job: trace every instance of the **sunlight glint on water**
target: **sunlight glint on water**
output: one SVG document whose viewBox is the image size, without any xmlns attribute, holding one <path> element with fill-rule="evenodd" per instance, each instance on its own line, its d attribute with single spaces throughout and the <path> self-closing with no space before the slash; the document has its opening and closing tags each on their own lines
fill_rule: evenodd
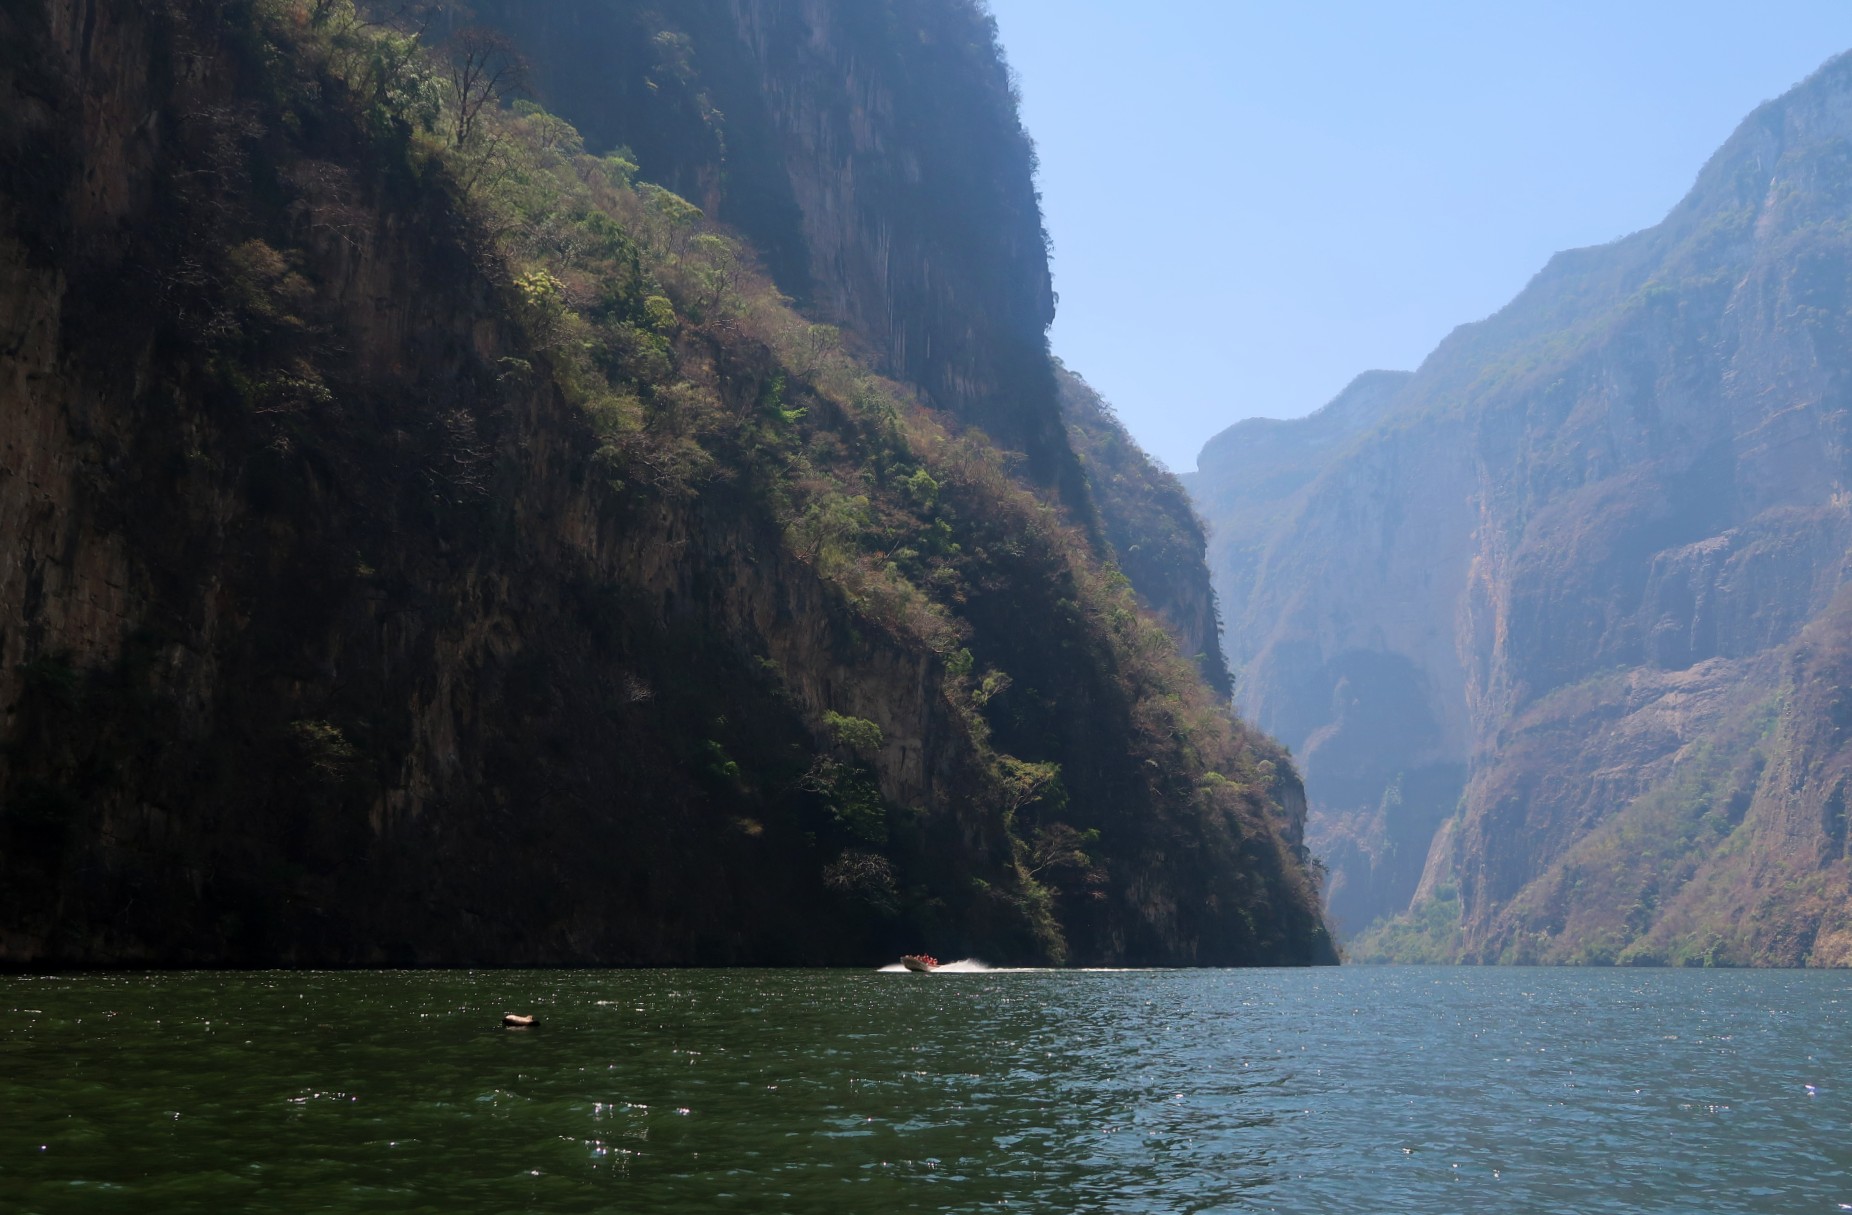
<svg viewBox="0 0 1852 1215">
<path fill-rule="evenodd" d="M 1852 978 L 1840 973 L 1356 969 L 1319 971 L 858 973 L 748 971 L 184 974 L 0 979 L 0 1210 L 435 1211 L 1293 1211 L 1833 1212 L 1852 1202 L 1852 1082 L 1841 1081 L 1851 1045 Z M 504 1011 L 538 1013 L 537 1030 L 501 1031 Z"/>
</svg>

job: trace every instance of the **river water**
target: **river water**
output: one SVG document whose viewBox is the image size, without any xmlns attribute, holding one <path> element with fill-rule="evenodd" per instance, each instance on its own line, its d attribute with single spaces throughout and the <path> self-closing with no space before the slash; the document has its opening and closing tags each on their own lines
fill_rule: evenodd
<svg viewBox="0 0 1852 1215">
<path fill-rule="evenodd" d="M 832 971 L 267 972 L 0 978 L 0 1211 L 866 1212 L 932 1211 L 1135 1212 L 1836 1212 L 1852 1210 L 1852 983 L 1847 973 L 1344 968 L 1312 971 L 975 972 L 926 976 Z M 539 1015 L 533 1030 L 499 1029 L 505 1010 Z"/>
</svg>

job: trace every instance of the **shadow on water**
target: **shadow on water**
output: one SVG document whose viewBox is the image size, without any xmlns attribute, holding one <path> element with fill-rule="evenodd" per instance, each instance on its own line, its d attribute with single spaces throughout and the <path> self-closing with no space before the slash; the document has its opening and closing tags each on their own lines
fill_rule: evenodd
<svg viewBox="0 0 1852 1215">
<path fill-rule="evenodd" d="M 0 1209 L 30 1211 L 867 1211 L 1554 1210 L 1830 1211 L 1851 1197 L 1846 1100 L 1834 1075 L 1851 1039 L 1845 975 L 1389 970 L 1104 973 L 985 971 L 976 963 L 953 982 L 872 972 L 426 972 L 175 974 L 0 979 Z M 503 1012 L 536 1013 L 536 1029 L 502 1030 Z"/>
</svg>

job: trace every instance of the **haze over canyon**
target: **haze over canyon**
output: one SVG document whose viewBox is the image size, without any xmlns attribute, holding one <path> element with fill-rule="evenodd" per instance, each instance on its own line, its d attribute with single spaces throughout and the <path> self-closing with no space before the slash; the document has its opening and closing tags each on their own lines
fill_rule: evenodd
<svg viewBox="0 0 1852 1215">
<path fill-rule="evenodd" d="M 1299 421 L 1246 420 L 1210 440 L 1186 483 L 1211 532 L 1210 559 L 1242 712 L 1294 749 L 1313 799 L 1309 844 L 1325 861 L 1330 912 L 1359 957 L 1394 960 L 1843 966 L 1852 961 L 1845 806 L 1852 713 L 1852 592 L 1848 592 L 1852 244 L 1852 61 L 1843 56 L 1746 119 L 1663 223 L 1612 244 L 1559 254 L 1507 308 L 1452 333 L 1415 372 L 1366 371 L 1326 407 Z"/>
</svg>

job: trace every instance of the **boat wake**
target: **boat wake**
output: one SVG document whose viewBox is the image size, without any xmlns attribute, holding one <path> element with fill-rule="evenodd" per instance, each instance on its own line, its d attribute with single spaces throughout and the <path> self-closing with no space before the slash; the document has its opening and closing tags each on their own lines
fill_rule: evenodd
<svg viewBox="0 0 1852 1215">
<path fill-rule="evenodd" d="M 981 961 L 973 958 L 967 958 L 942 964 L 933 969 L 930 973 L 936 974 L 957 973 L 990 973 L 994 969 Z M 896 962 L 878 968 L 879 973 L 910 973 L 903 964 Z"/>
</svg>

